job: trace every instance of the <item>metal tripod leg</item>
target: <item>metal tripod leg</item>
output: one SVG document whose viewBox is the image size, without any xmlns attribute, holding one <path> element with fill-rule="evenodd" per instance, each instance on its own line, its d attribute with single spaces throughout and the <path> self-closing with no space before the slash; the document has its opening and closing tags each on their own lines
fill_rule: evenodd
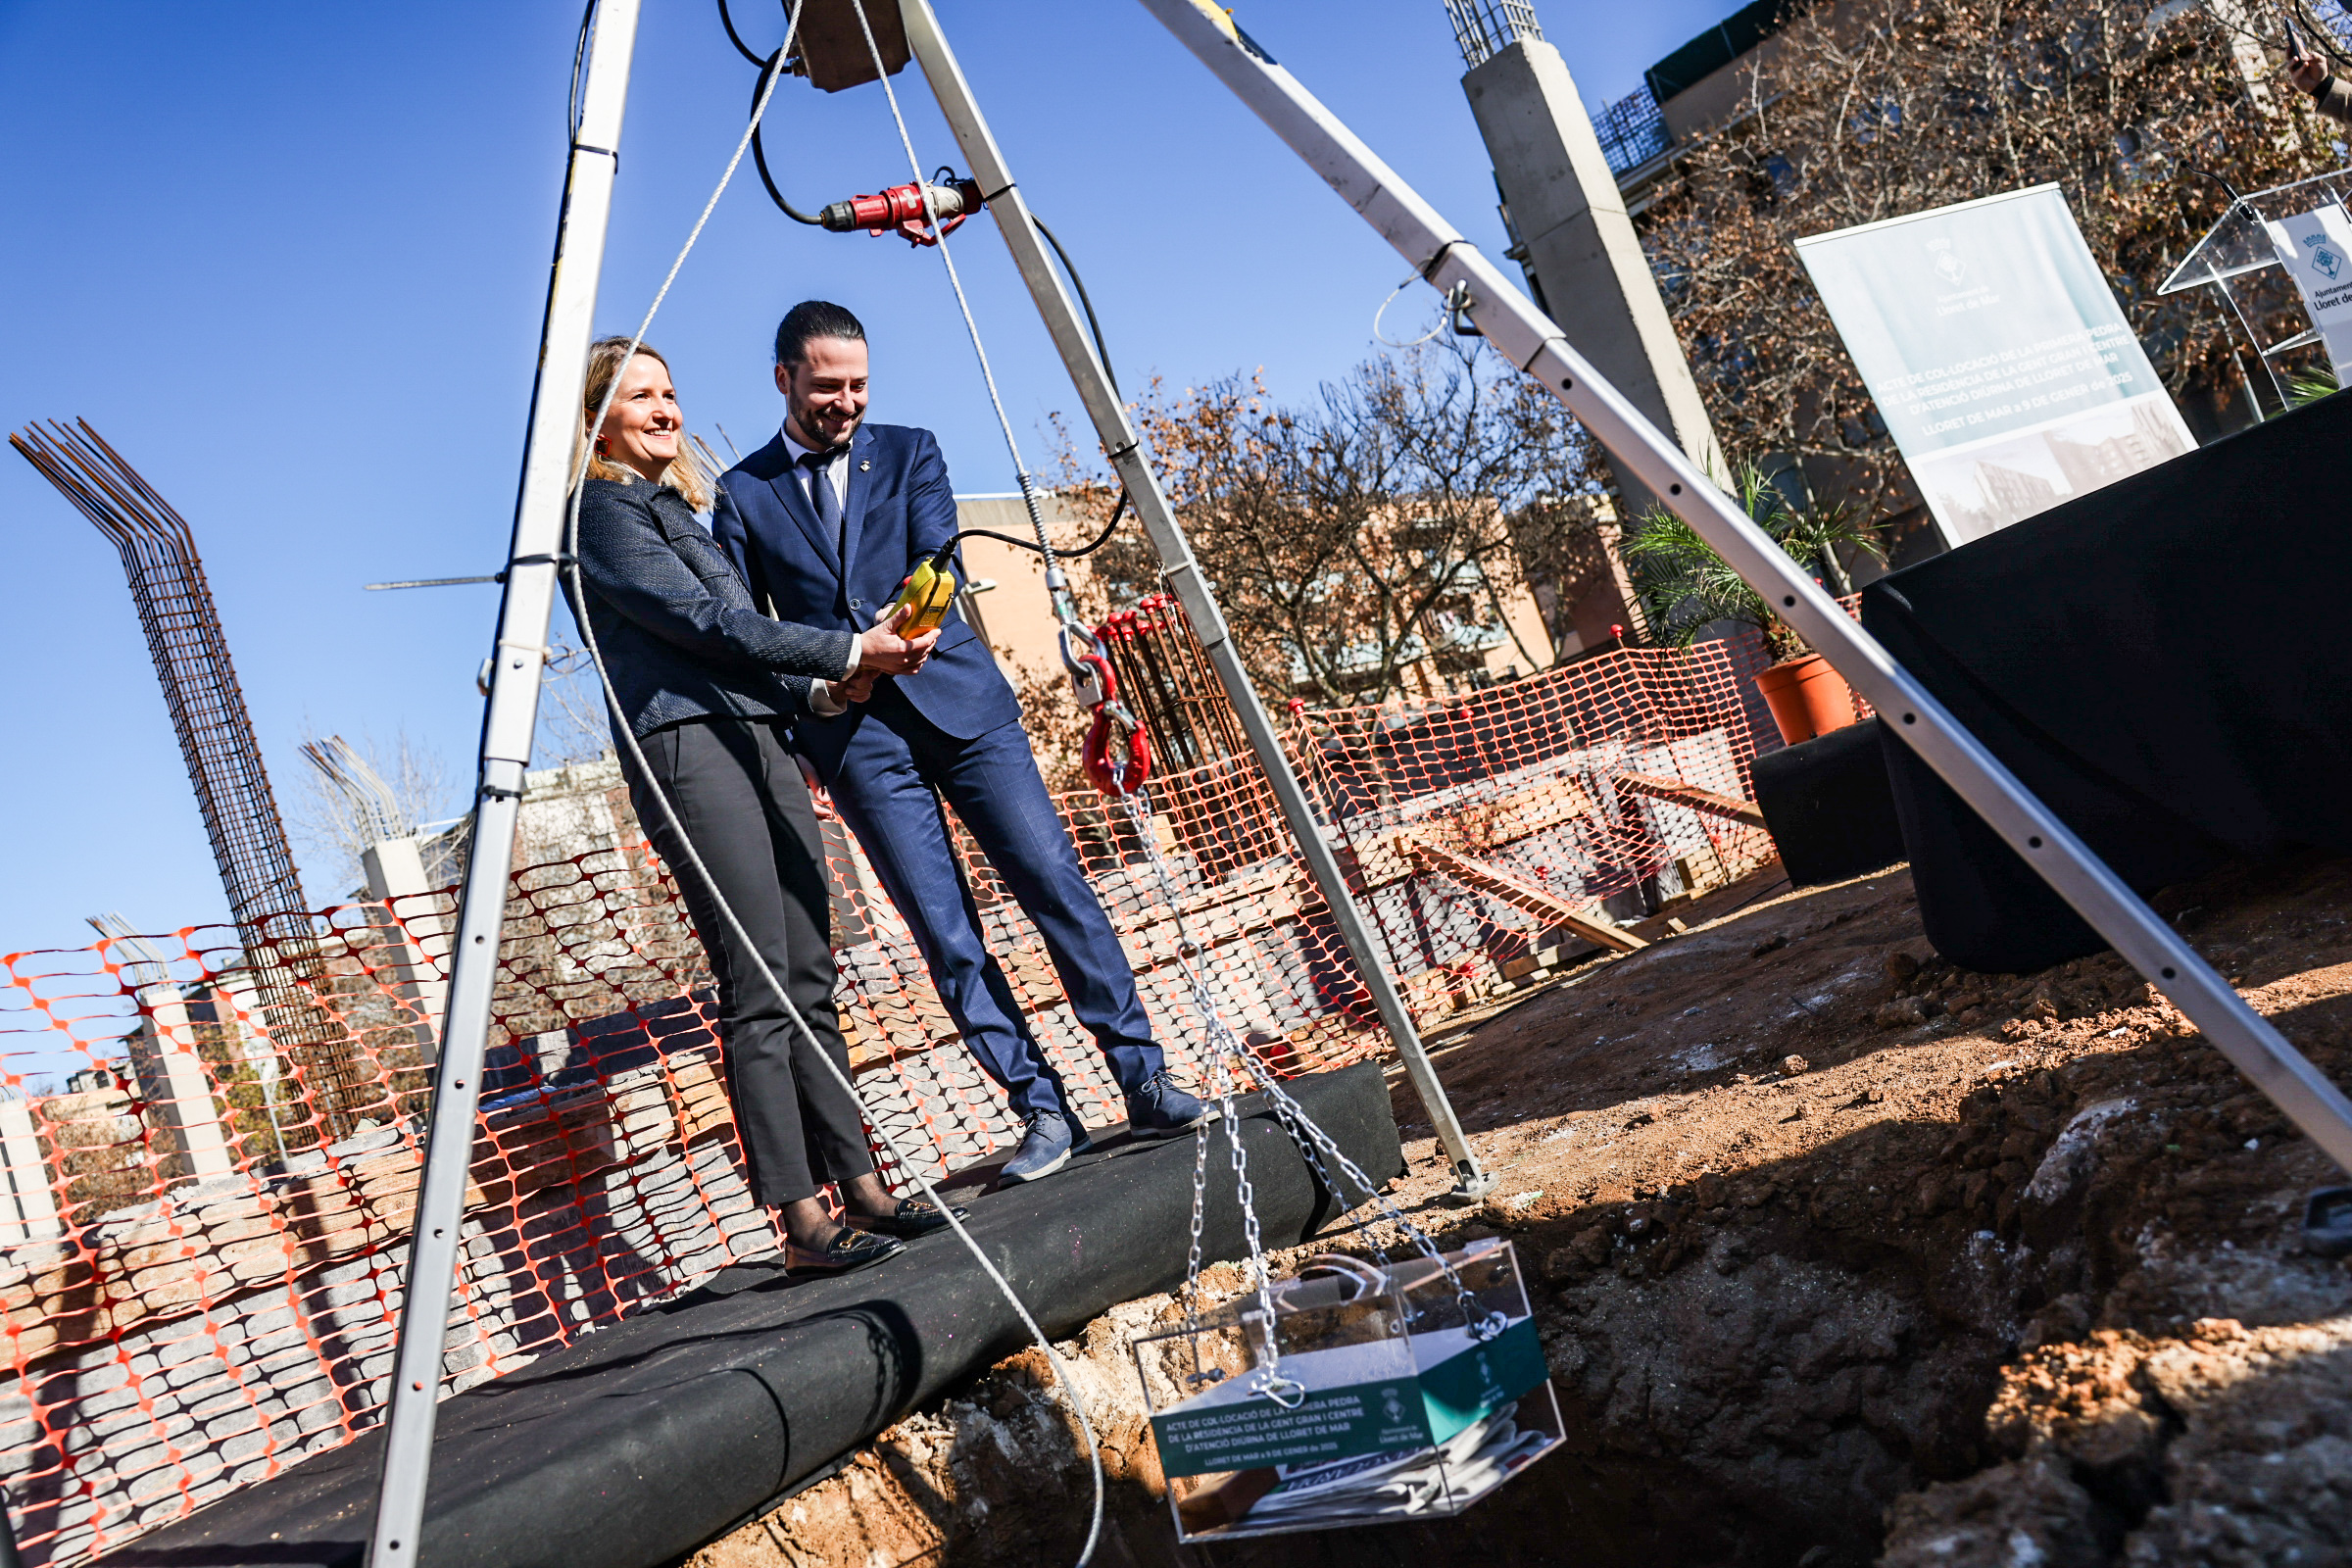
<svg viewBox="0 0 2352 1568">
<path fill-rule="evenodd" d="M 601 0 L 552 272 L 481 745 L 474 824 L 457 927 L 426 1155 L 401 1312 L 381 1480 L 369 1558 L 372 1568 L 417 1563 L 447 1329 L 519 803 L 532 741 L 598 285 L 640 0 Z"/>
<path fill-rule="evenodd" d="M 1269 782 L 1305 863 L 1322 894 L 1453 1168 L 1457 1196 L 1476 1199 L 1491 1190 L 1494 1178 L 1481 1169 L 1376 944 L 1347 885 L 1345 873 L 1236 651 L 1220 610 L 1100 361 L 1079 314 L 1048 257 L 1040 235 L 927 0 L 899 0 L 909 42 L 1102 441 L 1157 552 L 1170 590 L 1185 609 Z"/>
<path fill-rule="evenodd" d="M 1470 317 L 1493 345 L 1556 395 L 1603 446 L 1690 525 L 1877 709 L 1883 720 L 2141 974 L 2157 985 L 2225 1055 L 2338 1164 L 2352 1171 L 2352 1102 L 2252 1008 L 1908 672 L 1570 346 L 1557 326 L 1223 12 L 1204 0 L 1142 0 L 1148 8 L 1437 289 L 1468 288 Z"/>
</svg>

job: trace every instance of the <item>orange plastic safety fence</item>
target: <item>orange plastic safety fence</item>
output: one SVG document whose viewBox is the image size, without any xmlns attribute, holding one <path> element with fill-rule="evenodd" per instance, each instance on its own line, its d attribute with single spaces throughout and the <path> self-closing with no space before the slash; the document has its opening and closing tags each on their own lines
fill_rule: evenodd
<svg viewBox="0 0 2352 1568">
<path fill-rule="evenodd" d="M 1773 854 L 1768 835 L 1735 818 L 1626 786 L 1628 776 L 1686 784 L 1715 796 L 1746 800 L 1754 749 L 1730 650 L 1718 640 L 1682 650 L 1623 649 L 1528 679 L 1444 702 L 1296 713 L 1295 743 L 1354 867 L 1407 1002 L 1426 1023 L 1476 1004 L 1506 984 L 1594 945 L 1573 922 L 1603 927 L 1651 914 L 1662 902 L 1735 879 Z"/>
<path fill-rule="evenodd" d="M 0 1479 L 28 1563 L 75 1563 L 365 1431 L 380 1419 L 430 1102 L 431 1062 L 458 893 L 452 888 L 328 910 L 267 952 L 243 950 L 230 929 L 206 927 L 0 959 L 0 1281 L 11 1381 L 0 1395 Z M 709 970 L 667 872 L 610 789 L 601 839 L 514 873 L 478 1120 L 445 1388 L 487 1380 L 781 1244 L 769 1214 L 752 1203 L 725 1088 Z M 1641 901 L 1743 870 L 1769 849 L 1757 831 L 1614 786 L 1627 770 L 1743 797 L 1751 749 L 1729 659 L 1719 643 L 1687 653 L 1631 650 L 1443 704 L 1293 715 L 1293 757 L 1366 893 L 1388 956 L 1426 1020 L 1499 988 L 1544 937 L 1544 901 L 1628 915 Z M 1265 774 L 1226 743 L 1152 782 L 1149 848 L 1117 803 L 1081 791 L 1059 803 L 1093 884 L 1125 943 L 1155 1030 L 1180 1074 L 1198 1077 L 1205 1036 L 1179 965 L 1179 918 L 1220 1012 L 1288 1073 L 1332 1067 L 1383 1048 L 1364 987 L 1286 835 Z M 906 928 L 850 838 L 827 824 L 844 1028 L 870 1116 L 935 1175 L 999 1153 L 1019 1128 L 957 1040 Z M 1120 1094 L 1071 1008 L 1044 943 L 983 855 L 959 836 L 972 891 L 1013 998 L 1090 1122 L 1122 1119 Z M 1204 703 L 1182 626 L 1158 608 L 1170 692 Z M 277 1039 L 295 1016 L 337 1032 L 336 1082 L 320 1083 L 307 1037 Z M 1482 892 L 1412 854 L 1416 841 L 1476 860 Z M 1172 908 L 1147 849 L 1155 848 L 1178 891 Z"/>
</svg>

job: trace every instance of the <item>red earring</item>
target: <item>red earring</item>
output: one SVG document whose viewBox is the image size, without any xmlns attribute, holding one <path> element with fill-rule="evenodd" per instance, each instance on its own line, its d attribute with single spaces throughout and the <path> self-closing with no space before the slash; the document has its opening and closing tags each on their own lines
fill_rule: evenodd
<svg viewBox="0 0 2352 1568">
<path fill-rule="evenodd" d="M 610 437 L 599 436 L 595 443 L 595 449 L 598 456 L 603 457 L 610 457 Z"/>
</svg>

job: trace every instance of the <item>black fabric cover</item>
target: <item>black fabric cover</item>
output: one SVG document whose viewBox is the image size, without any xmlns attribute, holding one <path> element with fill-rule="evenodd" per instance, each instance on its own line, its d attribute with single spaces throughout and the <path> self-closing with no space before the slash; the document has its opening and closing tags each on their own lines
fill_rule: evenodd
<svg viewBox="0 0 2352 1568">
<path fill-rule="evenodd" d="M 630 1320 L 441 1403 L 420 1560 L 434 1568 L 650 1568 L 697 1548 L 901 1417 L 1027 1343 L 1016 1316 L 951 1233 L 911 1243 L 906 1256 L 851 1276 L 789 1285 L 776 1270 L 739 1265 L 672 1305 Z M 1113 1303 L 1172 1288 L 1185 1273 L 1194 1145 L 1190 1138 L 1092 1153 L 1044 1182 L 971 1200 L 969 1228 L 1051 1335 L 1059 1339 Z M 232 1494 L 98 1561 L 107 1565 L 359 1564 L 365 1551 L 381 1458 L 381 1430 Z M 1289 1082 L 1307 1113 L 1377 1182 L 1402 1173 L 1403 1161 L 1381 1068 L 1367 1063 Z M 1267 1247 L 1297 1245 L 1341 1211 L 1271 1116 L 1244 1101 L 1249 1168 Z M 1203 1243 L 1212 1259 L 1244 1254 L 1235 1188 L 1222 1152 L 1212 1156 Z"/>
<path fill-rule="evenodd" d="M 1753 793 L 1792 887 L 1812 886 L 1845 880 L 1904 859 L 1905 848 L 1878 734 L 1879 721 L 1875 718 L 1756 758 L 1751 767 Z"/>
<path fill-rule="evenodd" d="M 2352 687 L 2343 674 L 2344 597 L 2352 582 L 2352 536 L 2341 516 L 2352 488 L 2352 397 L 2332 396 L 1869 585 L 1863 596 L 1863 624 L 2128 882 L 2144 893 L 2204 871 L 2230 854 L 2267 858 L 2296 845 L 2352 850 L 2352 827 L 2340 800 L 2352 749 Z M 1951 961 L 1984 971 L 2029 972 L 2105 945 L 1907 749 L 1887 723 L 1886 760 L 1928 938 Z"/>
</svg>

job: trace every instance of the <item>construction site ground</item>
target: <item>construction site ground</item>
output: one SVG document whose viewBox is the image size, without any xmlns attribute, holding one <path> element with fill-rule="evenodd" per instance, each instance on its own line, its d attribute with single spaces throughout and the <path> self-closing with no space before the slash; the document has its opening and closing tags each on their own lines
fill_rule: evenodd
<svg viewBox="0 0 2352 1568">
<path fill-rule="evenodd" d="M 1678 912 L 1689 929 L 1637 954 L 1601 957 L 1436 1043 L 1441 1073 L 1497 1186 L 1482 1205 L 1455 1208 L 1419 1103 L 1393 1074 L 1411 1170 L 1392 1196 L 1446 1243 L 1507 1235 L 1524 1260 L 1570 1441 L 1458 1519 L 1181 1547 L 1175 1544 L 1128 1347 L 1135 1332 L 1178 1315 L 1167 1296 L 1114 1307 L 1063 1348 L 1094 1413 L 1110 1486 L 1100 1562 L 1111 1565 L 1736 1565 L 2055 1568 L 2114 1564 L 2352 1563 L 2352 1267 L 2302 1249 L 2302 1200 L 2341 1175 L 2172 1009 L 2111 954 L 2025 977 L 1960 973 L 1933 957 L 1904 869 L 1792 893 L 1773 866 Z M 891 1430 L 835 1475 L 694 1556 L 695 1568 L 1037 1565 L 1073 1561 L 1086 1526 L 1087 1466 L 1034 1348 Z M 2339 1082 L 2352 1063 L 2352 861 L 2235 867 L 2156 901 L 2258 1008 Z M 1357 1223 L 1307 1250 L 1366 1250 L 1376 1229 Z M 1230 1297 L 1243 1276 L 1220 1264 L 1208 1284 Z"/>
</svg>

